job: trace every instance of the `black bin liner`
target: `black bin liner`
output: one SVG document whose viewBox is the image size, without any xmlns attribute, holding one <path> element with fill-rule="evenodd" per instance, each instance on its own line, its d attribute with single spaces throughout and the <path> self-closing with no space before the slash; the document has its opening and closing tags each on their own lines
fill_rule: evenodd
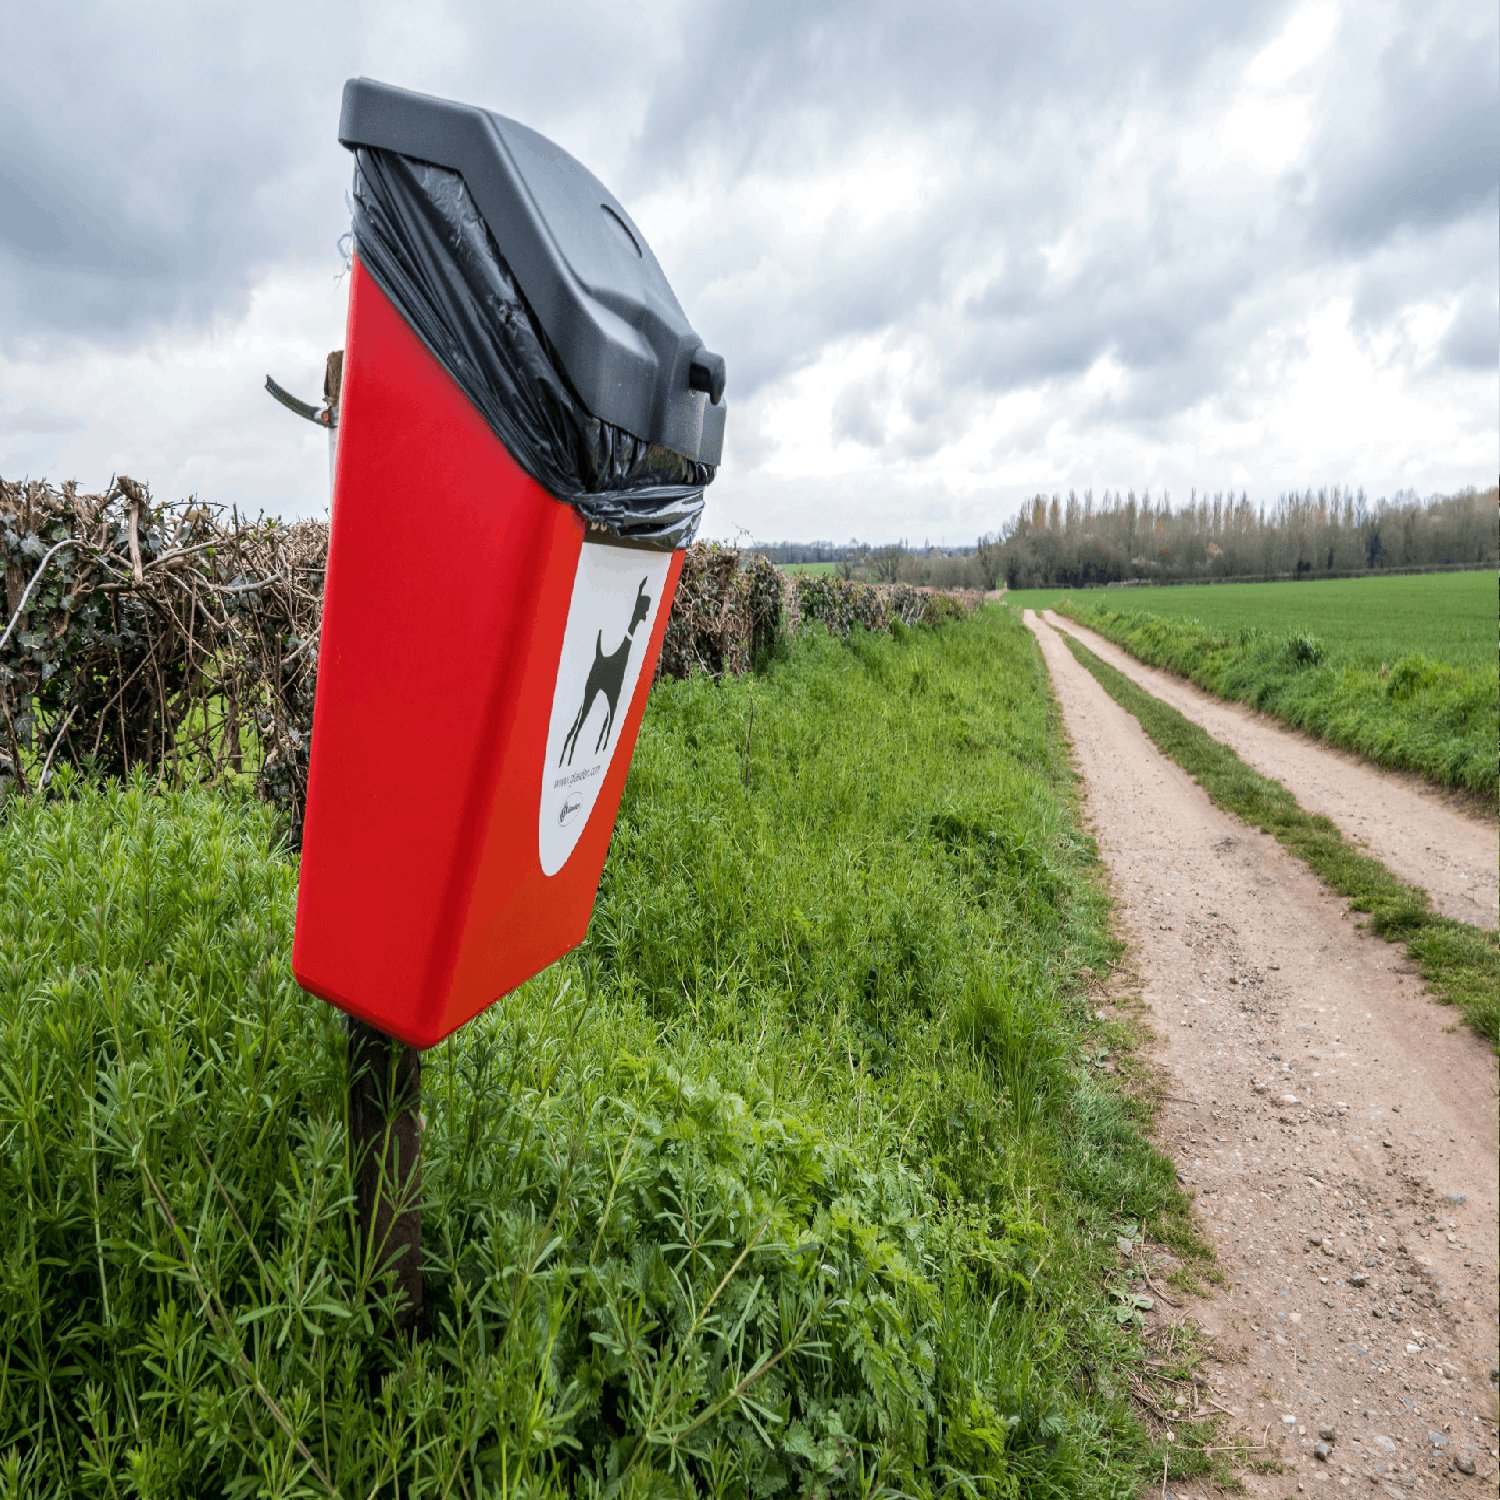
<svg viewBox="0 0 1500 1500">
<path fill-rule="evenodd" d="M 653 444 L 594 416 L 580 401 L 459 173 L 388 150 L 361 146 L 357 152 L 353 223 L 355 252 L 390 300 L 468 397 L 521 468 L 554 497 L 575 507 L 586 521 L 604 525 L 624 540 L 670 548 L 685 547 L 695 536 L 714 466 Z"/>
</svg>

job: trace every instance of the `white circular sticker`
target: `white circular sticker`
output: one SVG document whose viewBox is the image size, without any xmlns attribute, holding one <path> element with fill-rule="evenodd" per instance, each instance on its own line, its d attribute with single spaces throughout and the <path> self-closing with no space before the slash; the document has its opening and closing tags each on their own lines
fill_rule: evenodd
<svg viewBox="0 0 1500 1500">
<path fill-rule="evenodd" d="M 629 712 L 671 564 L 671 552 L 585 543 L 581 549 L 564 636 L 549 727 L 539 820 L 539 854 L 544 874 L 551 877 L 565 865 L 588 821 Z"/>
</svg>

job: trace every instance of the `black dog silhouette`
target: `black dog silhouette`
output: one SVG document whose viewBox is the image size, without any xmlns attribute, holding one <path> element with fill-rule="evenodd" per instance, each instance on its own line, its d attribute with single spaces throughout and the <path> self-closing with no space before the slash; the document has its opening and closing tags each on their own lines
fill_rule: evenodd
<svg viewBox="0 0 1500 1500">
<path fill-rule="evenodd" d="M 602 629 L 597 633 L 595 658 L 588 676 L 580 709 L 564 741 L 559 767 L 565 759 L 571 765 L 578 738 L 597 695 L 604 694 L 608 708 L 607 718 L 596 743 L 596 754 L 607 744 L 616 715 L 617 705 L 635 630 L 648 616 L 652 600 L 644 591 L 647 580 L 643 578 L 640 583 L 631 622 L 622 642 L 611 654 L 605 655 L 602 649 Z"/>
</svg>

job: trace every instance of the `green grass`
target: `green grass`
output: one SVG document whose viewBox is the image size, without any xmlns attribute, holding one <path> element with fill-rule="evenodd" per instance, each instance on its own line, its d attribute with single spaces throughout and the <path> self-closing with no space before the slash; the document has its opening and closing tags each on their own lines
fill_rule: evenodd
<svg viewBox="0 0 1500 1500">
<path fill-rule="evenodd" d="M 778 570 L 792 576 L 807 574 L 811 575 L 830 576 L 834 575 L 837 571 L 838 564 L 833 562 L 814 562 L 810 563 L 790 563 L 776 564 Z"/>
<path fill-rule="evenodd" d="M 1281 637 L 1298 632 L 1314 636 L 1341 662 L 1375 671 L 1415 652 L 1454 668 L 1481 673 L 1495 671 L 1498 621 L 1496 576 L 1492 571 L 1323 580 L 1318 582 L 1204 585 L 1098 590 L 1027 590 L 1008 593 L 1006 602 L 1040 611 L 1070 597 L 1080 609 L 1090 610 L 1102 603 L 1115 612 L 1194 622 L 1222 636 L 1250 630 Z"/>
<path fill-rule="evenodd" d="M 1500 1016 L 1500 958 L 1496 934 L 1436 914 L 1425 891 L 1399 882 L 1383 863 L 1353 847 L 1327 817 L 1306 813 L 1286 787 L 1246 766 L 1233 751 L 1165 703 L 1146 692 L 1071 636 L 1062 636 L 1070 651 L 1115 700 L 1135 716 L 1156 745 L 1192 775 L 1218 806 L 1275 837 L 1360 912 L 1370 913 L 1370 925 L 1389 941 L 1404 944 L 1436 999 L 1460 1007 L 1469 1025 L 1494 1043 Z"/>
<path fill-rule="evenodd" d="M 1287 584 L 1100 591 L 1027 600 L 1007 595 L 1008 603 L 1057 608 L 1148 663 L 1180 673 L 1208 692 L 1243 702 L 1387 767 L 1417 771 L 1442 786 L 1469 791 L 1493 806 L 1500 793 L 1500 680 L 1495 657 L 1496 608 L 1494 576 L 1476 573 Z M 1148 594 L 1153 605 L 1178 609 L 1173 616 L 1143 612 L 1139 596 Z M 1197 605 L 1210 622 L 1182 615 Z"/>
<path fill-rule="evenodd" d="M 0 807 L 0 1491 L 9 1495 L 555 1495 L 616 1496 L 1131 1496 L 1159 1456 L 1133 1418 L 1119 1368 L 1141 1357 L 1117 1231 L 1146 1222 L 1193 1253 L 1186 1198 L 1141 1133 L 1141 1110 L 1100 1076 L 1088 986 L 1115 951 L 1044 674 L 1031 638 L 1000 611 L 895 640 L 806 638 L 754 679 L 668 683 L 653 692 L 588 942 L 424 1057 L 424 1227 L 430 1339 L 412 1349 L 379 1336 L 394 1293 L 355 1249 L 345 1123 L 346 1055 L 341 1018 L 297 989 L 289 969 L 296 872 L 267 809 L 234 795 L 90 786 L 61 775 L 53 797 Z"/>
</svg>

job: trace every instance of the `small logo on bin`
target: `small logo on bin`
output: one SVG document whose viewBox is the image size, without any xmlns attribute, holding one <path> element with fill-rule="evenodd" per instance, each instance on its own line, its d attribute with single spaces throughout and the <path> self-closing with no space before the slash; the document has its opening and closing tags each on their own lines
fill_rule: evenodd
<svg viewBox="0 0 1500 1500">
<path fill-rule="evenodd" d="M 582 806 L 582 799 L 566 796 L 558 815 L 558 822 L 560 826 L 565 826 L 570 823 L 580 810 Z"/>
</svg>

